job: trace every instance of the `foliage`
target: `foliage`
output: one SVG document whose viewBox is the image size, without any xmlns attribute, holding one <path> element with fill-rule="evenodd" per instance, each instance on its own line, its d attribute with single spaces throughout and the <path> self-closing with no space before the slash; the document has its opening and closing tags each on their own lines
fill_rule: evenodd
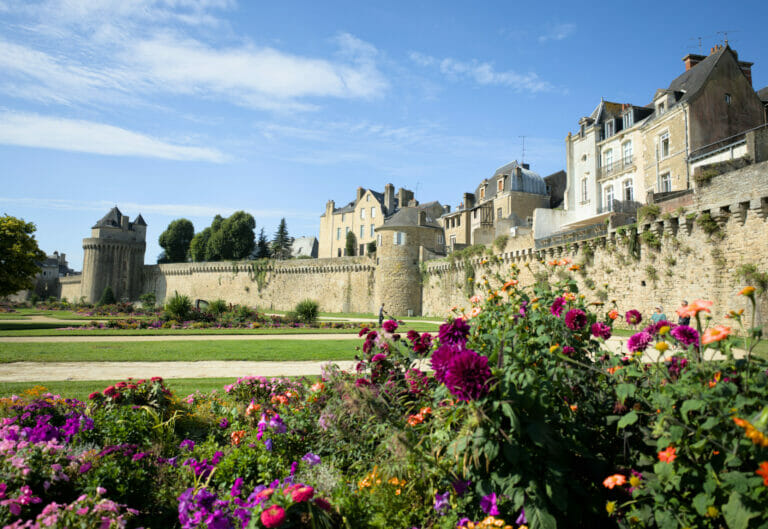
<svg viewBox="0 0 768 529">
<path fill-rule="evenodd" d="M 297 304 L 294 310 L 299 320 L 297 321 L 310 324 L 313 323 L 317 320 L 319 313 L 319 306 L 318 302 L 311 299 L 304 299 Z"/>
<path fill-rule="evenodd" d="M 351 230 L 346 233 L 345 247 L 344 254 L 346 256 L 355 256 L 357 253 L 357 239 L 355 235 L 352 230 Z"/>
<path fill-rule="evenodd" d="M 736 271 L 738 277 L 744 281 L 749 285 L 756 287 L 758 295 L 768 291 L 768 272 L 760 271 L 755 263 L 747 263 L 738 267 Z"/>
<path fill-rule="evenodd" d="M 108 284 L 104 289 L 98 302 L 97 301 L 97 306 L 112 305 L 116 304 L 116 298 L 113 289 Z"/>
<path fill-rule="evenodd" d="M 261 228 L 256 244 L 255 259 L 268 259 L 271 255 L 269 242 L 267 238 L 265 233 L 264 228 Z"/>
<path fill-rule="evenodd" d="M 638 208 L 638 219 L 640 222 L 645 221 L 651 221 L 655 219 L 659 216 L 661 211 L 660 207 L 656 204 L 647 204 Z"/>
<path fill-rule="evenodd" d="M 702 230 L 705 233 L 712 238 L 721 238 L 725 235 L 721 231 L 719 225 L 712 216 L 708 213 L 701 213 L 696 219 L 696 223 Z"/>
<path fill-rule="evenodd" d="M 193 307 L 190 298 L 187 296 L 179 293 L 175 291 L 173 296 L 166 302 L 164 309 L 169 318 L 179 321 L 184 321 L 188 319 Z"/>
<path fill-rule="evenodd" d="M 272 256 L 276 259 L 289 259 L 291 255 L 291 250 L 292 240 L 289 235 L 285 218 L 281 218 L 279 225 L 272 242 L 271 247 Z"/>
<path fill-rule="evenodd" d="M 707 168 L 700 172 L 694 172 L 693 178 L 697 186 L 702 186 L 710 183 L 713 178 L 721 174 L 717 169 L 713 168 Z"/>
<path fill-rule="evenodd" d="M 253 216 L 243 211 L 237 211 L 226 219 L 219 215 L 215 216 L 210 227 L 204 229 L 192 238 L 189 251 L 191 260 L 198 261 L 242 260 L 250 256 L 255 246 L 255 238 L 254 231 L 256 224 Z"/>
<path fill-rule="evenodd" d="M 646 265 L 645 270 L 646 276 L 650 281 L 655 282 L 659 279 L 658 272 L 654 266 L 652 265 Z"/>
<path fill-rule="evenodd" d="M 653 230 L 647 230 L 642 232 L 640 236 L 641 239 L 644 244 L 653 249 L 658 250 L 661 248 L 661 241 Z"/>
<path fill-rule="evenodd" d="M 227 302 L 222 299 L 217 299 L 210 302 L 206 310 L 210 313 L 214 315 L 219 316 L 226 312 L 229 308 Z"/>
<path fill-rule="evenodd" d="M 498 252 L 502 252 L 506 246 L 509 239 L 509 235 L 503 234 L 495 238 L 493 245 Z"/>
<path fill-rule="evenodd" d="M 141 301 L 143 308 L 154 309 L 157 301 L 155 292 L 149 292 L 139 296 L 139 300 Z"/>
<path fill-rule="evenodd" d="M 22 290 L 31 289 L 34 284 L 34 277 L 41 270 L 38 263 L 46 258 L 45 253 L 40 250 L 34 237 L 36 226 L 21 219 L 4 214 L 0 219 L 0 297 L 8 296 Z"/>
<path fill-rule="evenodd" d="M 191 242 L 194 236 L 194 227 L 191 221 L 183 218 L 172 221 L 163 233 L 159 236 L 159 245 L 164 249 L 165 253 L 163 262 L 185 262 L 188 256 Z"/>
<path fill-rule="evenodd" d="M 376 241 L 371 241 L 367 244 L 367 248 L 366 250 L 368 255 L 375 254 L 377 250 L 377 246 Z"/>
</svg>

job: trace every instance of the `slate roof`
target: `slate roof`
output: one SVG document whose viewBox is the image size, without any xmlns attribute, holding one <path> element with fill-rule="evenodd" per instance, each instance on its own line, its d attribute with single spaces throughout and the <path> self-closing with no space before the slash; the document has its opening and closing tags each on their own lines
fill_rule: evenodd
<svg viewBox="0 0 768 529">
<path fill-rule="evenodd" d="M 139 214 L 137 218 L 135 220 L 133 224 L 138 225 L 145 226 L 147 225 L 141 214 Z"/>
<path fill-rule="evenodd" d="M 680 75 L 670 83 L 668 90 L 683 93 L 677 101 L 684 101 L 690 99 L 694 96 L 701 90 L 720 59 L 727 51 L 732 54 L 730 47 L 726 46 L 713 53 L 687 71 Z"/>
<path fill-rule="evenodd" d="M 121 227 L 121 222 L 122 214 L 119 209 L 115 206 L 103 217 L 95 224 L 94 228 L 99 227 Z"/>
<path fill-rule="evenodd" d="M 480 196 L 479 191 L 481 187 L 486 186 L 485 195 L 481 202 L 489 200 L 497 195 L 497 191 L 496 178 L 501 175 L 509 176 L 516 174 L 518 167 L 520 168 L 522 179 L 519 183 L 515 178 L 508 178 L 504 185 L 502 193 L 510 191 L 530 193 L 535 194 L 546 195 L 546 184 L 541 176 L 537 173 L 529 169 L 526 169 L 516 161 L 512 161 L 496 170 L 491 178 L 483 181 L 475 190 L 475 196 Z"/>
<path fill-rule="evenodd" d="M 376 229 L 382 229 L 406 227 L 415 227 L 420 226 L 418 220 L 420 211 L 425 211 L 429 205 L 435 202 L 427 204 L 421 205 L 414 207 L 405 207 L 400 209 L 394 214 L 385 220 L 382 226 Z M 442 230 L 442 226 L 434 218 L 427 214 L 426 219 L 426 223 L 420 227 L 428 227 Z"/>
<path fill-rule="evenodd" d="M 353 213 L 357 201 L 355 200 L 343 206 L 334 209 L 332 214 L 345 213 Z M 363 194 L 369 191 L 379 203 L 383 208 L 384 202 L 384 193 L 375 191 L 371 189 L 364 189 Z M 397 208 L 399 207 L 399 202 L 396 194 L 394 200 L 394 207 Z M 324 217 L 325 216 L 325 212 L 319 216 Z"/>
<path fill-rule="evenodd" d="M 765 102 L 763 103 L 768 103 L 768 86 L 767 86 L 757 91 L 757 94 L 761 101 Z"/>
</svg>

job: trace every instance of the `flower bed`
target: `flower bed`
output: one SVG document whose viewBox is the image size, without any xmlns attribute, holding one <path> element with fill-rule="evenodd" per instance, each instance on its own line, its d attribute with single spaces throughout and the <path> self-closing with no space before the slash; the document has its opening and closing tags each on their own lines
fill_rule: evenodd
<svg viewBox="0 0 768 529">
<path fill-rule="evenodd" d="M 381 330 L 362 329 L 359 362 L 352 373 L 328 365 L 321 380 L 305 381 L 245 377 L 219 391 L 182 397 L 168 393 L 160 378 L 122 381 L 90 396 L 88 404 L 36 392 L 3 401 L 0 434 L 0 522 L 13 526 L 240 528 L 307 527 L 533 528 L 576 527 L 761 527 L 768 523 L 768 364 L 756 358 L 733 358 L 731 329 L 707 329 L 702 315 L 711 308 L 700 301 L 688 307 L 696 328 L 662 322 L 644 327 L 639 314 L 586 304 L 572 280 L 521 290 L 514 276 L 475 300 L 471 319 L 456 317 L 441 326 L 438 338 L 412 331 L 400 336 L 396 322 L 387 322 Z M 608 355 L 602 347 L 620 317 L 637 329 L 626 355 Z M 413 361 L 429 357 L 432 374 L 413 368 Z M 758 334 L 754 322 L 743 332 L 752 346 Z M 725 355 L 725 361 L 708 360 L 715 349 Z M 654 363 L 643 363 L 643 353 L 659 357 Z M 735 323 L 742 325 L 742 314 L 732 313 Z"/>
<path fill-rule="evenodd" d="M 359 323 L 339 322 L 316 322 L 311 324 L 285 321 L 278 316 L 274 316 L 269 319 L 258 321 L 231 322 L 199 321 L 154 320 L 126 318 L 103 321 L 92 321 L 87 326 L 65 327 L 64 330 L 93 330 L 116 329 L 126 330 L 137 329 L 272 329 L 289 328 L 306 329 L 354 329 L 362 327 Z"/>
</svg>

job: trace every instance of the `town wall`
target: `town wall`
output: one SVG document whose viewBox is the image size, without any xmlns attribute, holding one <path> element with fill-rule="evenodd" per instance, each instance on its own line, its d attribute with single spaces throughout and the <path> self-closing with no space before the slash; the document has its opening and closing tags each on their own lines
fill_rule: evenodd
<svg viewBox="0 0 768 529">
<path fill-rule="evenodd" d="M 74 276 L 70 276 L 59 278 L 60 288 L 60 295 L 61 299 L 67 298 L 66 299 L 71 302 L 77 302 L 83 294 L 81 290 L 82 286 L 82 275 L 76 275 Z"/>
<path fill-rule="evenodd" d="M 154 292 L 160 302 L 172 296 L 177 292 L 193 299 L 213 300 L 222 299 L 229 303 L 244 304 L 264 309 L 283 310 L 293 310 L 299 301 L 309 298 L 319 302 L 321 311 L 338 312 L 373 312 L 374 261 L 367 257 L 345 257 L 330 259 L 306 259 L 287 261 L 267 261 L 182 263 L 145 266 L 144 271 L 144 292 Z"/>
</svg>

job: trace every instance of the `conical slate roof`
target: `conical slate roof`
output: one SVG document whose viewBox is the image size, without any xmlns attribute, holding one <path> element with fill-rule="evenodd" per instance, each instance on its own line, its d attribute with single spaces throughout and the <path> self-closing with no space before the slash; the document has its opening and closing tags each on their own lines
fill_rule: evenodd
<svg viewBox="0 0 768 529">
<path fill-rule="evenodd" d="M 121 223 L 122 214 L 119 209 L 115 206 L 103 217 L 97 222 L 94 228 L 99 227 L 120 227 Z"/>
<path fill-rule="evenodd" d="M 140 213 L 136 219 L 135 218 L 134 224 L 137 225 L 145 226 L 147 225 L 141 214 Z"/>
</svg>

